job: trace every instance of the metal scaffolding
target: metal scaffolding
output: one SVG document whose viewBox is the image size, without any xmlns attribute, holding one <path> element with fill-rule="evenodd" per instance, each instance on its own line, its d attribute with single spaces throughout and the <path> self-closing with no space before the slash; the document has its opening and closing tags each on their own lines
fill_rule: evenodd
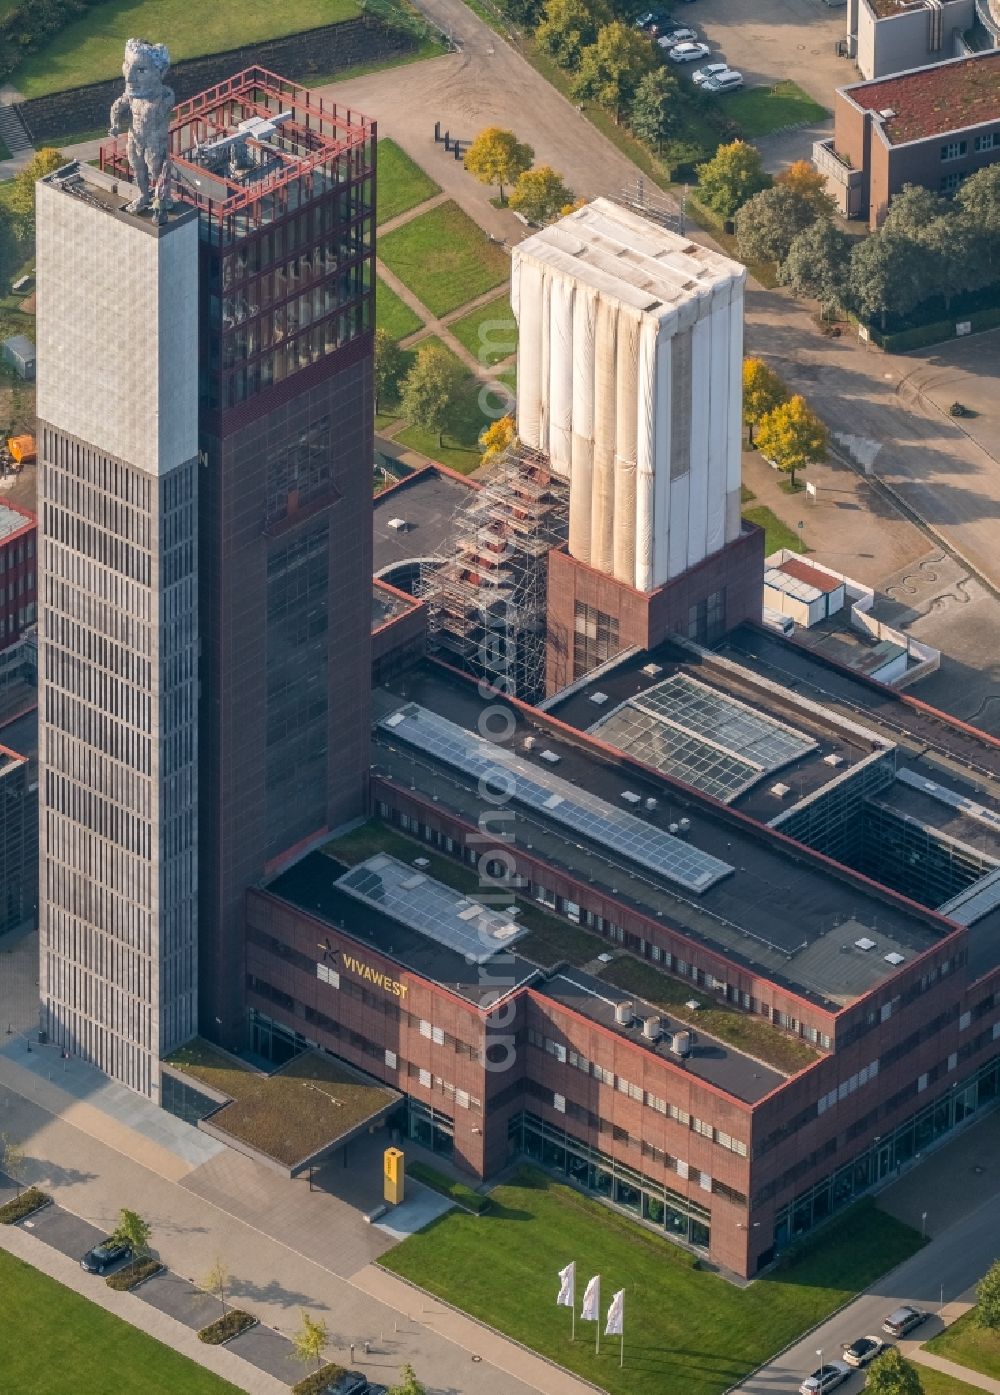
<svg viewBox="0 0 1000 1395">
<path fill-rule="evenodd" d="M 418 592 L 429 605 L 429 648 L 446 661 L 526 701 L 535 702 L 544 692 L 547 571 L 548 552 L 567 538 L 568 484 L 554 474 L 544 456 L 516 442 L 498 460 L 456 511 L 452 530 L 453 554 L 442 562 L 423 564 Z"/>
</svg>

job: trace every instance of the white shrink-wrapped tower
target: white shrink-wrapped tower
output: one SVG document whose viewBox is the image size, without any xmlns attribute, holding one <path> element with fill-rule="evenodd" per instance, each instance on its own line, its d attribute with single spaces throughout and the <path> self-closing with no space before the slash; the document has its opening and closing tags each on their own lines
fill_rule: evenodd
<svg viewBox="0 0 1000 1395">
<path fill-rule="evenodd" d="M 517 417 L 519 439 L 548 456 L 554 469 L 570 481 L 569 555 L 645 593 L 656 589 L 739 537 L 744 267 L 601 197 L 574 213 L 523 241 L 513 252 L 512 305 L 519 327 Z"/>
</svg>

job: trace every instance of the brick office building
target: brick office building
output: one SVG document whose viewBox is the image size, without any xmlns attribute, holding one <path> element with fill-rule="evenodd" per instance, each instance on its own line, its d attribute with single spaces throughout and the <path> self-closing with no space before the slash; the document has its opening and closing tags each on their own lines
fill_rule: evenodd
<svg viewBox="0 0 1000 1395">
<path fill-rule="evenodd" d="M 1000 159 L 1000 49 L 992 50 L 848 86 L 836 91 L 833 138 L 815 144 L 813 157 L 841 211 L 850 217 L 866 218 L 873 229 L 882 223 L 891 200 L 909 182 L 943 194 L 953 194 L 970 174 Z"/>
<path fill-rule="evenodd" d="M 0 506 L 0 650 L 16 641 L 24 630 L 35 623 L 37 616 L 37 569 L 36 550 L 37 520 L 32 513 L 5 500 Z"/>
<path fill-rule="evenodd" d="M 376 858 L 349 874 L 320 851 L 248 898 L 248 999 L 259 1051 L 318 1043 L 404 1092 L 409 1133 L 482 1178 L 525 1155 L 739 1273 L 753 1274 L 794 1238 L 898 1170 L 997 1096 L 1000 970 L 991 942 L 999 855 L 983 848 L 976 809 L 958 816 L 933 756 L 914 754 L 929 735 L 980 761 L 991 807 L 1000 803 L 1000 752 L 993 743 L 893 696 L 889 718 L 880 686 L 851 678 L 853 700 L 871 704 L 859 719 L 821 702 L 833 667 L 811 657 L 798 682 L 804 697 L 781 692 L 747 645 L 724 661 L 676 643 L 620 663 L 567 694 L 549 713 L 515 704 L 510 740 L 500 759 L 478 733 L 483 705 L 472 684 L 436 665 L 419 665 L 375 692 L 373 807 L 382 820 L 468 867 L 468 885 L 445 917 L 422 902 L 429 879 L 419 849 L 386 831 L 386 847 L 406 864 Z M 476 891 L 494 904 L 510 857 L 524 897 L 579 931 L 556 949 L 513 913 L 500 949 L 472 967 L 440 945 L 442 921 L 476 913 Z M 754 1020 L 746 1050 L 678 1010 L 685 995 Z M 510 794 L 508 835 L 492 849 L 494 804 L 482 792 L 493 768 Z M 926 852 L 926 880 L 893 891 L 911 863 L 890 849 L 908 835 Z M 698 723 L 711 719 L 715 734 L 711 767 L 698 744 Z M 875 867 L 870 856 L 869 819 L 882 829 L 885 860 Z M 680 758 L 649 716 L 684 734 Z M 914 723 L 913 743 L 899 738 L 901 716 Z M 502 996 L 498 1022 L 490 993 Z"/>
</svg>

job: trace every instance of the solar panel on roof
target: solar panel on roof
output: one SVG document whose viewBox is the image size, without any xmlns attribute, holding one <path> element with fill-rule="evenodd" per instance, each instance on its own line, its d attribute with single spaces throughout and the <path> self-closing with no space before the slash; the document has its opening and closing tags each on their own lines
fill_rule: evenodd
<svg viewBox="0 0 1000 1395">
<path fill-rule="evenodd" d="M 735 870 L 732 866 L 593 795 L 547 770 L 536 768 L 522 757 L 498 752 L 496 745 L 416 704 L 409 704 L 378 723 L 407 744 L 489 786 L 501 783 L 514 801 L 527 807 L 535 816 L 545 816 L 582 837 L 696 893 L 701 893 Z"/>
<path fill-rule="evenodd" d="M 514 923 L 508 914 L 490 910 L 430 877 L 415 878 L 407 865 L 386 854 L 380 854 L 352 868 L 336 881 L 338 887 L 384 912 L 408 927 L 461 954 L 470 963 L 485 963 L 497 953 L 528 933 L 528 929 Z"/>
<path fill-rule="evenodd" d="M 650 765 L 728 803 L 755 784 L 762 777 L 816 749 L 818 742 L 683 673 L 677 673 L 630 699 L 589 728 L 606 740 Z"/>
</svg>

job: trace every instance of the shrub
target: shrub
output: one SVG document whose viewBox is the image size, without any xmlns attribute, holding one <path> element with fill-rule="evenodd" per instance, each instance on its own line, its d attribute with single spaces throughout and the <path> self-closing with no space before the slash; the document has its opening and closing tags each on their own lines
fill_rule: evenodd
<svg viewBox="0 0 1000 1395">
<path fill-rule="evenodd" d="M 51 1200 L 50 1196 L 33 1186 L 22 1192 L 20 1196 L 10 1201 L 0 1208 L 0 1224 L 14 1225 L 48 1204 Z"/>
<path fill-rule="evenodd" d="M 116 1272 L 106 1277 L 105 1281 L 108 1287 L 115 1291 L 130 1291 L 149 1278 L 164 1270 L 165 1266 L 157 1260 L 150 1258 L 144 1258 L 133 1261 Z"/>
<path fill-rule="evenodd" d="M 231 1309 L 227 1313 L 198 1332 L 198 1339 L 210 1345 L 222 1345 L 257 1323 L 257 1319 L 247 1312 L 237 1309 Z"/>
<path fill-rule="evenodd" d="M 329 1363 L 297 1382 L 292 1388 L 292 1395 L 324 1395 L 329 1386 L 333 1385 L 347 1374 L 346 1369 L 334 1363 Z"/>
<path fill-rule="evenodd" d="M 477 1214 L 485 1212 L 490 1206 L 489 1198 L 477 1192 L 465 1184 L 455 1181 L 431 1167 L 419 1162 L 412 1162 L 407 1169 L 409 1175 L 447 1197 L 457 1205 Z"/>
</svg>

